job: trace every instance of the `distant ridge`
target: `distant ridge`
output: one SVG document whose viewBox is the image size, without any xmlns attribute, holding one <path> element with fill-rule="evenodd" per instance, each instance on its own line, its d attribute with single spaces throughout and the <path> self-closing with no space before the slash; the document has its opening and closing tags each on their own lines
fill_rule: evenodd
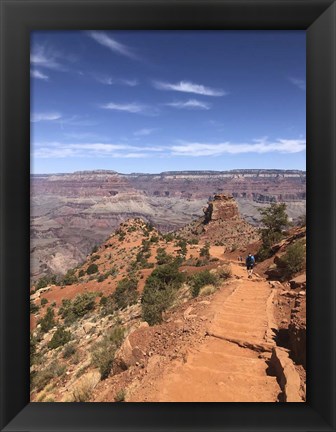
<svg viewBox="0 0 336 432">
<path fill-rule="evenodd" d="M 213 170 L 192 170 L 170 171 L 166 171 L 155 173 L 143 173 L 139 172 L 125 173 L 120 173 L 114 170 L 96 169 L 98 170 L 83 170 L 66 173 L 54 173 L 46 174 L 48 173 L 31 174 L 31 176 L 35 177 L 61 175 L 77 175 L 108 174 L 124 176 L 155 176 L 159 175 L 163 176 L 170 175 L 210 175 L 231 174 L 229 173 L 236 174 L 283 174 L 281 173 L 290 174 L 295 174 L 306 175 L 306 170 L 299 170 L 291 169 L 287 170 L 283 169 L 236 169 L 219 171 Z"/>
</svg>

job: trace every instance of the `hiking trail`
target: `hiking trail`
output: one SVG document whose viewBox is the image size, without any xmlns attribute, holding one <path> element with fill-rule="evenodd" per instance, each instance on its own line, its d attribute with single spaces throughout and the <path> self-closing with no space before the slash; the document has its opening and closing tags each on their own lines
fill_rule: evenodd
<svg viewBox="0 0 336 432">
<path fill-rule="evenodd" d="M 273 306 L 272 301 L 274 292 L 268 282 L 257 275 L 253 275 L 252 279 L 248 279 L 245 267 L 232 261 L 231 265 L 233 278 L 230 282 L 231 294 L 227 294 L 227 285 L 220 288 L 214 295 L 208 307 L 207 314 L 208 319 L 205 323 L 207 337 L 200 343 L 187 350 L 187 354 L 184 362 L 176 361 L 165 367 L 150 388 L 150 393 L 145 381 L 132 392 L 131 401 L 187 402 L 195 402 L 199 401 L 208 402 L 277 402 L 281 389 L 276 378 L 270 374 L 268 363 L 272 349 L 275 345 L 272 328 L 276 327 L 273 321 Z M 224 260 L 222 247 L 213 246 L 210 250 L 211 256 Z"/>
</svg>

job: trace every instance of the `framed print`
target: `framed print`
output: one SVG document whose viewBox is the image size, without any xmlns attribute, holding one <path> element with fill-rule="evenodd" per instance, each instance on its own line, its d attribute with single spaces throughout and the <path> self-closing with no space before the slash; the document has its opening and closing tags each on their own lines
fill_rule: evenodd
<svg viewBox="0 0 336 432">
<path fill-rule="evenodd" d="M 127 2 L 77 0 L 65 2 L 3 0 L 1 8 L 1 430 L 262 430 L 335 430 L 335 267 L 335 1 L 267 1 L 165 2 L 161 1 Z"/>
</svg>

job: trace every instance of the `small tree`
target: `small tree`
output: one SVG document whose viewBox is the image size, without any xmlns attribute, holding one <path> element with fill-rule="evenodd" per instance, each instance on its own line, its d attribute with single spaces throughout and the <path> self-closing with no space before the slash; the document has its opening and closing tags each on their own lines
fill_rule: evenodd
<svg viewBox="0 0 336 432">
<path fill-rule="evenodd" d="M 259 211 L 262 216 L 261 221 L 263 226 L 260 230 L 262 241 L 262 246 L 258 253 L 258 259 L 261 260 L 268 258 L 270 255 L 270 249 L 272 245 L 280 241 L 283 237 L 283 231 L 288 227 L 289 223 L 288 216 L 286 212 L 286 203 L 273 203 L 267 208 L 263 209 L 259 209 Z"/>
</svg>

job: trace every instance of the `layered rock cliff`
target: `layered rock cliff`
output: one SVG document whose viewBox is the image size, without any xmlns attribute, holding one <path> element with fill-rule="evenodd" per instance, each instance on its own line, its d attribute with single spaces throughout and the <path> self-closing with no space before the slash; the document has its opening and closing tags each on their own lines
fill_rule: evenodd
<svg viewBox="0 0 336 432">
<path fill-rule="evenodd" d="M 213 244 L 224 246 L 225 250 L 232 250 L 244 248 L 249 244 L 259 240 L 258 230 L 242 219 L 239 213 L 238 206 L 233 197 L 225 194 L 216 194 L 209 201 L 207 207 L 203 208 L 204 216 L 188 225 L 179 231 L 182 235 L 191 238 L 195 237 L 204 241 L 208 241 Z"/>
</svg>

